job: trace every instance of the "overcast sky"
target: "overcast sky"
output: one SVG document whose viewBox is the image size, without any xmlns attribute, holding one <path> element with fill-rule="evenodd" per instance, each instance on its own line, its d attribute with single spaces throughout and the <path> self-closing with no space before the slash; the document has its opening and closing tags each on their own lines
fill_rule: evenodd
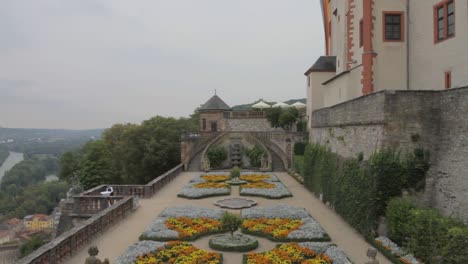
<svg viewBox="0 0 468 264">
<path fill-rule="evenodd" d="M 248 103 L 261 98 L 277 101 L 306 97 L 304 73 L 324 51 L 323 28 L 319 0 L 84 0 L 0 0 L 0 127 L 69 128 L 76 129 L 109 127 L 113 124 L 127 122 L 138 123 L 155 115 L 170 116 L 188 116 L 195 108 L 209 99 L 216 89 L 220 97 L 229 105 Z"/>
</svg>

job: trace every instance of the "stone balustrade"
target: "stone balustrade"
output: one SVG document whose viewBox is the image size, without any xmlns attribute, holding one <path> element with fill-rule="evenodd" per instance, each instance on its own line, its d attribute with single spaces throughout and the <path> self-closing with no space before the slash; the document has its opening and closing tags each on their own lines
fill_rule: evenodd
<svg viewBox="0 0 468 264">
<path fill-rule="evenodd" d="M 125 197 L 118 201 L 110 207 L 88 219 L 83 225 L 71 229 L 47 244 L 43 246 L 18 262 L 20 264 L 51 264 L 62 263 L 76 253 L 83 247 L 87 245 L 93 238 L 107 229 L 122 219 L 127 215 L 133 211 L 134 197 Z"/>
<path fill-rule="evenodd" d="M 183 171 L 183 163 L 174 168 L 145 185 L 101 185 L 73 197 L 74 201 L 73 213 L 80 215 L 92 215 L 92 217 L 84 222 L 84 224 L 74 228 L 64 233 L 55 239 L 19 261 L 18 264 L 51 264 L 64 263 L 65 261 L 91 242 L 94 237 L 108 229 L 112 225 L 123 219 L 134 210 L 134 206 L 136 197 L 143 198 L 150 198 Z M 101 196 L 100 192 L 105 190 L 106 186 L 112 186 L 114 190 L 114 196 L 108 197 Z"/>
</svg>

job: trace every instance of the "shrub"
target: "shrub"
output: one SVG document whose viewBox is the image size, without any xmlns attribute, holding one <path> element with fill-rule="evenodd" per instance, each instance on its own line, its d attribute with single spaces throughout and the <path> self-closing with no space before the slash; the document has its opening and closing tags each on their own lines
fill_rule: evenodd
<svg viewBox="0 0 468 264">
<path fill-rule="evenodd" d="M 252 149 L 248 150 L 247 150 L 246 154 L 250 161 L 250 165 L 253 167 L 258 168 L 261 166 L 261 160 L 264 155 L 265 155 L 265 150 L 264 152 L 263 148 L 258 145 L 255 145 Z"/>
<path fill-rule="evenodd" d="M 399 198 L 399 197 L 391 200 L 388 204 L 386 212 L 387 222 L 389 234 L 389 238 L 399 245 L 403 245 L 405 241 L 405 237 L 407 237 L 410 232 L 411 226 L 410 224 L 411 210 L 415 209 L 416 207 L 415 203 L 411 200 L 406 198 Z"/>
<path fill-rule="evenodd" d="M 240 168 L 236 167 L 234 168 L 233 168 L 230 174 L 230 178 L 232 179 L 241 177 L 240 176 Z"/>
<path fill-rule="evenodd" d="M 238 215 L 226 212 L 224 212 L 221 219 L 221 223 L 223 227 L 223 229 L 228 231 L 231 233 L 231 237 L 233 237 L 233 233 L 242 225 L 242 218 Z"/>
<path fill-rule="evenodd" d="M 304 155 L 305 149 L 307 145 L 307 142 L 296 142 L 294 145 L 294 155 Z"/>
<path fill-rule="evenodd" d="M 383 150 L 373 154 L 368 161 L 364 161 L 358 157 L 354 158 L 343 158 L 332 152 L 326 147 L 318 144 L 310 144 L 305 147 L 303 173 L 305 187 L 317 195 L 321 194 L 324 201 L 329 202 L 344 219 L 364 235 L 372 237 L 377 224 L 378 217 L 385 214 L 385 210 L 390 199 L 401 194 L 402 188 L 408 185 L 407 180 L 411 173 L 410 168 L 425 168 L 417 171 L 425 174 L 427 165 L 422 166 L 423 162 L 421 158 L 416 159 L 415 155 L 408 155 L 407 159 L 402 161 L 399 153 L 391 150 Z M 418 159 L 418 163 L 413 161 Z"/>
<path fill-rule="evenodd" d="M 444 263 L 451 264 L 464 263 L 468 263 L 468 227 L 467 226 L 463 227 L 454 227 L 450 229 L 447 234 L 447 241 L 446 245 L 442 249 L 442 258 L 444 261 Z"/>
<path fill-rule="evenodd" d="M 294 163 L 294 167 L 296 171 L 297 172 L 301 175 L 304 175 L 304 156 L 299 155 L 295 155 L 293 158 Z"/>
<path fill-rule="evenodd" d="M 210 164 L 211 167 L 216 168 L 221 166 L 223 162 L 227 159 L 227 152 L 225 148 L 221 147 L 211 147 L 208 151 L 207 153 Z"/>
<path fill-rule="evenodd" d="M 401 245 L 405 245 L 409 251 L 429 264 L 436 263 L 468 263 L 468 233 L 468 227 L 450 218 L 445 217 L 433 209 L 427 209 L 418 207 L 410 200 L 406 198 L 394 198 L 389 202 L 387 210 L 387 220 L 391 239 Z"/>
</svg>

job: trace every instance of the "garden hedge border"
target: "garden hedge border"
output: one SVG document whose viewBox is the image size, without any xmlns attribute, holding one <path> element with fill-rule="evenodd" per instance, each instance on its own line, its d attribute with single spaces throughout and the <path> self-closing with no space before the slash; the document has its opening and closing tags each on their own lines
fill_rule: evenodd
<svg viewBox="0 0 468 264">
<path fill-rule="evenodd" d="M 249 235 L 265 238 L 273 242 L 284 243 L 294 242 L 298 243 L 303 242 L 331 242 L 331 239 L 327 233 L 324 234 L 324 237 L 315 239 L 299 239 L 279 238 L 275 238 L 272 236 L 259 231 L 250 231 L 244 228 L 241 228 L 242 233 Z"/>
<path fill-rule="evenodd" d="M 209 247 L 214 250 L 229 252 L 245 252 L 257 249 L 259 245 L 259 244 L 258 240 L 255 240 L 252 244 L 229 247 L 218 244 L 213 243 L 211 239 L 209 241 Z"/>
<path fill-rule="evenodd" d="M 142 241 L 146 241 L 167 242 L 176 240 L 186 242 L 193 242 L 198 239 L 203 237 L 212 235 L 216 234 L 220 234 L 228 232 L 225 230 L 220 230 L 218 231 L 213 231 L 195 235 L 190 237 L 184 238 L 179 238 L 175 239 L 171 238 L 166 238 L 154 237 L 152 238 L 144 235 L 140 235 L 139 240 Z"/>
</svg>

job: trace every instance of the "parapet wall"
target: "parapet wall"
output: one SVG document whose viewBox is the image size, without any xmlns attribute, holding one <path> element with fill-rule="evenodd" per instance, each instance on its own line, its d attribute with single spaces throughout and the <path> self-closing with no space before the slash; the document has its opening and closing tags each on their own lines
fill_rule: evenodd
<svg viewBox="0 0 468 264">
<path fill-rule="evenodd" d="M 429 205 L 438 209 L 446 215 L 456 215 L 468 220 L 468 155 L 468 87 L 441 91 L 383 91 L 364 96 L 330 107 L 317 110 L 312 113 L 312 128 L 310 132 L 310 140 L 330 147 L 332 151 L 344 157 L 355 157 L 363 152 L 365 160 L 374 152 L 382 148 L 391 148 L 404 152 L 419 148 L 429 150 L 431 154 L 431 168 L 428 173 L 425 193 L 422 200 Z"/>
</svg>

